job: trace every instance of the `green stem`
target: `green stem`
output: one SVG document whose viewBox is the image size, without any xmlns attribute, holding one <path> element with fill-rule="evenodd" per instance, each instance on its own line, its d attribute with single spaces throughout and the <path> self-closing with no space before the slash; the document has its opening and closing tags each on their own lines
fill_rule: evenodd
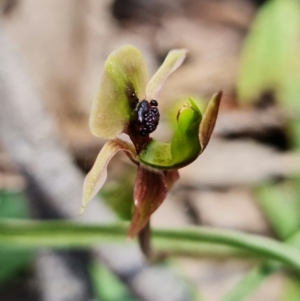
<svg viewBox="0 0 300 301">
<path fill-rule="evenodd" d="M 57 221 L 38 222 L 28 221 L 0 221 L 0 247 L 10 246 L 30 248 L 43 247 L 63 248 L 76 247 L 86 247 L 102 243 L 121 241 L 125 242 L 128 224 L 99 225 L 77 224 L 71 222 Z M 211 243 L 214 245 L 224 245 L 242 249 L 252 252 L 256 255 L 259 256 L 277 260 L 299 271 L 300 273 L 300 251 L 283 243 L 265 237 L 226 230 L 220 230 L 203 227 L 188 227 L 180 229 L 153 229 L 153 244 L 156 250 L 171 253 L 175 249 L 197 249 L 200 243 Z"/>
</svg>

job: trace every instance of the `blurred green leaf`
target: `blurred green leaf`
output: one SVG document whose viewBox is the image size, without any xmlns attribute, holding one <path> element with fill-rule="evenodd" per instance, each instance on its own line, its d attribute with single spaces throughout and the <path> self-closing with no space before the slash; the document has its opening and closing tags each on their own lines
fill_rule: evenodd
<svg viewBox="0 0 300 301">
<path fill-rule="evenodd" d="M 0 220 L 4 219 L 5 218 L 24 218 L 28 216 L 27 211 L 26 201 L 22 195 L 20 193 L 16 192 L 12 192 L 4 190 L 0 190 Z"/>
<path fill-rule="evenodd" d="M 21 248 L 22 249 L 12 248 L 1 248 L 0 251 L 0 267 L 1 265 L 0 274 L 0 285 L 1 285 L 7 281 L 12 278 L 21 270 L 28 266 L 29 263 L 31 258 L 32 251 L 25 250 Z"/>
<path fill-rule="evenodd" d="M 240 69 L 237 85 L 239 97 L 242 101 L 251 101 L 259 97 L 262 93 L 270 90 L 275 91 L 278 98 L 289 110 L 299 109 L 300 81 L 300 44 L 299 40 L 300 32 L 300 4 L 298 0 L 270 0 L 260 9 L 254 21 L 250 32 L 247 37 L 242 51 Z"/>
<path fill-rule="evenodd" d="M 112 273 L 103 265 L 95 261 L 93 261 L 89 268 L 90 273 L 92 281 L 92 285 L 95 295 L 98 300 L 105 301 L 134 301 L 136 300 L 129 292 L 125 285 Z"/>
<path fill-rule="evenodd" d="M 240 72 L 237 84 L 238 95 L 241 101 L 251 101 L 256 99 L 265 92 L 274 91 L 277 99 L 281 101 L 285 108 L 293 113 L 300 111 L 300 104 L 299 100 L 300 90 L 300 6 L 299 0 L 270 0 L 260 9 L 253 23 L 252 29 L 246 39 L 241 56 Z M 300 222 L 299 209 L 299 201 L 296 181 L 290 181 L 279 185 L 267 184 L 256 189 L 257 202 L 280 239 L 286 239 L 294 232 L 299 229 Z M 238 301 L 242 300 L 252 292 L 273 270 L 270 264 L 266 262 L 250 271 L 223 300 Z M 290 125 L 294 147 L 300 148 L 300 135 L 299 126 L 296 121 L 294 125 Z M 297 234 L 289 243 L 299 245 Z M 300 296 L 295 299 L 300 301 Z"/>
<path fill-rule="evenodd" d="M 0 285 L 11 278 L 19 271 L 28 265 L 32 252 L 21 248 L 8 247 L 0 247 Z M 16 192 L 0 191 L 0 221 L 3 221 L 7 218 L 15 218 L 13 219 L 23 218 L 27 217 L 26 201 L 21 194 Z"/>
<path fill-rule="evenodd" d="M 284 240 L 291 236 L 296 230 L 300 228 L 300 217 L 298 205 L 297 195 L 292 182 L 288 181 L 284 181 L 276 184 L 265 184 L 255 188 L 255 193 L 257 201 L 260 207 L 267 218 L 267 219 L 280 239 Z"/>
<path fill-rule="evenodd" d="M 293 150 L 298 151 L 300 150 L 300 120 L 294 119 L 296 120 L 290 119 L 287 125 L 288 129 L 288 131 L 291 147 Z M 300 191 L 300 181 L 298 180 L 296 180 L 298 186 Z M 300 197 L 300 193 L 299 191 L 299 195 Z"/>
<path fill-rule="evenodd" d="M 238 283 L 228 294 L 227 293 L 223 299 L 222 297 L 222 301 L 239 301 L 243 300 L 259 286 L 270 274 L 278 269 L 278 265 L 269 263 L 265 263 L 267 264 L 262 264 L 255 267 L 250 270 Z"/>
<path fill-rule="evenodd" d="M 299 301 L 300 299 L 300 283 L 299 278 L 294 277 L 290 277 L 285 280 L 285 283 L 282 295 L 279 300 L 280 301 Z"/>
</svg>

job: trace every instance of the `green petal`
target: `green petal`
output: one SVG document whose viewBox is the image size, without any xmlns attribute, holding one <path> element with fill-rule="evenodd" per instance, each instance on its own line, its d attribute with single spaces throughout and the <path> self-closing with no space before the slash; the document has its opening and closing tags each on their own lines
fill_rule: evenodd
<svg viewBox="0 0 300 301">
<path fill-rule="evenodd" d="M 218 114 L 221 99 L 222 95 L 221 91 L 214 95 L 208 104 L 208 105 L 203 116 L 203 117 L 202 121 L 200 125 L 199 138 L 201 146 L 201 152 L 203 152 L 207 145 L 209 141 L 215 125 Z"/>
<path fill-rule="evenodd" d="M 180 167 L 184 166 L 195 160 L 199 156 L 201 149 L 199 141 L 199 126 L 202 118 L 201 113 L 196 105 L 190 97 L 189 103 L 184 106 L 181 109 L 179 113 L 177 127 L 171 143 L 171 149 L 173 165 Z"/>
<path fill-rule="evenodd" d="M 163 84 L 169 75 L 173 72 L 181 65 L 184 60 L 186 56 L 187 51 L 184 49 L 176 49 L 169 52 L 166 58 L 161 66 L 151 79 L 147 86 L 146 91 L 146 96 L 148 100 L 155 99 L 157 99 L 157 97 L 160 91 Z"/>
<path fill-rule="evenodd" d="M 151 215 L 161 204 L 165 198 L 167 194 L 167 186 L 165 181 L 165 177 L 163 172 L 158 170 L 152 169 L 141 164 L 139 166 L 134 188 L 134 213 L 132 218 L 128 235 L 131 238 L 138 234 L 142 230 L 149 220 Z"/>
<path fill-rule="evenodd" d="M 144 60 L 139 50 L 132 46 L 128 45 L 116 51 L 111 54 L 106 61 L 103 75 L 101 81 L 99 91 L 93 105 L 90 117 L 90 128 L 92 133 L 96 136 L 103 138 L 112 139 L 125 130 L 130 119 L 131 113 L 134 109 L 137 101 L 135 97 L 132 97 L 133 93 L 140 99 L 144 98 L 145 89 L 147 80 L 147 72 Z"/>
<path fill-rule="evenodd" d="M 80 215 L 84 212 L 86 207 L 88 203 L 97 193 L 103 185 L 107 177 L 107 166 L 109 162 L 116 153 L 120 151 L 125 151 L 132 159 L 136 156 L 134 146 L 126 142 L 119 139 L 114 139 L 116 140 L 111 140 L 106 143 L 101 150 L 91 170 L 87 175 L 84 182 L 83 190 L 83 194 L 82 205 L 80 211 Z"/>
<path fill-rule="evenodd" d="M 161 169 L 176 169 L 185 166 L 195 160 L 199 155 L 201 150 L 199 140 L 199 127 L 201 120 L 201 114 L 198 108 L 191 98 L 190 102 L 184 105 L 179 111 L 177 121 L 177 126 L 171 143 L 163 143 L 153 139 L 140 153 L 139 156 L 140 161 L 147 165 Z"/>
</svg>

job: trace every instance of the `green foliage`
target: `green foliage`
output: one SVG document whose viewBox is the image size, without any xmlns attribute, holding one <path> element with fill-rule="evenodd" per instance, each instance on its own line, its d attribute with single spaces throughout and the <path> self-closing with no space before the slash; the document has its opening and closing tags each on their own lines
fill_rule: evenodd
<svg viewBox="0 0 300 301">
<path fill-rule="evenodd" d="M 0 220 L 2 220 L 6 218 L 18 219 L 19 218 L 24 218 L 28 216 L 27 212 L 26 201 L 23 196 L 19 193 L 17 192 L 13 192 L 5 190 L 0 190 Z"/>
<path fill-rule="evenodd" d="M 277 270 L 277 266 L 269 263 L 265 264 L 262 264 L 251 269 L 238 284 L 227 294 L 226 294 L 224 298 L 222 298 L 222 301 L 239 301 L 243 300 L 253 291 L 273 272 Z"/>
<path fill-rule="evenodd" d="M 95 261 L 93 261 L 89 268 L 90 273 L 92 281 L 92 285 L 95 295 L 98 300 L 105 301 L 135 301 L 136 299 L 132 297 L 125 285 L 111 272 L 103 265 Z"/>
<path fill-rule="evenodd" d="M 256 195 L 258 204 L 262 210 L 277 235 L 281 240 L 285 240 L 293 234 L 298 229 L 300 229 L 300 217 L 298 209 L 299 207 L 299 201 L 296 194 L 295 187 L 291 181 L 284 181 L 275 185 L 273 184 L 265 184 L 260 186 L 255 189 L 255 195 Z"/>
<path fill-rule="evenodd" d="M 240 101 L 253 101 L 257 99 L 264 93 L 270 91 L 274 92 L 276 99 L 280 101 L 281 106 L 293 116 L 300 112 L 300 104 L 299 100 L 300 90 L 300 0 L 269 0 L 258 12 L 244 45 L 241 56 L 240 70 L 237 84 L 237 88 Z M 266 183 L 254 189 L 258 204 L 278 237 L 299 248 L 300 242 L 299 238 L 300 218 L 299 212 L 300 204 L 300 184 L 299 177 L 279 183 Z M 222 301 L 239 301 L 244 299 L 273 272 L 278 269 L 269 262 L 265 262 L 250 271 Z M 300 149 L 300 131 L 299 121 L 290 119 L 288 124 L 291 141 L 295 150 Z M 294 289 L 290 295 L 285 294 L 283 300 L 300 300 L 299 290 Z"/>
<path fill-rule="evenodd" d="M 246 39 L 241 56 L 240 73 L 238 78 L 237 87 L 238 93 L 241 101 L 251 101 L 259 97 L 263 92 L 271 90 L 275 92 L 277 97 L 286 107 L 292 111 L 295 109 L 299 110 L 300 80 L 300 44 L 299 40 L 300 32 L 300 4 L 298 0 L 270 0 L 260 9 L 254 21 L 250 32 Z"/>
<path fill-rule="evenodd" d="M 286 279 L 282 295 L 279 300 L 280 301 L 299 301 L 300 295 L 300 283 L 299 278 L 295 277 L 291 277 L 287 279 Z"/>
<path fill-rule="evenodd" d="M 15 274 L 28 265 L 32 252 L 18 247 L 16 248 L 8 245 L 0 248 L 0 285 L 12 278 Z M 26 202 L 22 195 L 16 192 L 0 191 L 0 221 L 4 221 L 8 218 L 18 219 L 27 217 L 27 213 Z"/>
</svg>

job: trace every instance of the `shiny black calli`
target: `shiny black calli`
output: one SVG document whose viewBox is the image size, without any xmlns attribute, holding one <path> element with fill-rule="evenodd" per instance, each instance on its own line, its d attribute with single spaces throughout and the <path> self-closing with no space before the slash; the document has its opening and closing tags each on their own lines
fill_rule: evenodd
<svg viewBox="0 0 300 301">
<path fill-rule="evenodd" d="M 155 131 L 159 122 L 160 113 L 159 112 L 158 107 L 157 109 L 158 104 L 156 100 L 151 100 L 150 103 L 146 100 L 142 100 L 142 101 L 138 103 L 136 108 L 138 127 L 138 131 L 141 136 L 146 136 Z"/>
</svg>

